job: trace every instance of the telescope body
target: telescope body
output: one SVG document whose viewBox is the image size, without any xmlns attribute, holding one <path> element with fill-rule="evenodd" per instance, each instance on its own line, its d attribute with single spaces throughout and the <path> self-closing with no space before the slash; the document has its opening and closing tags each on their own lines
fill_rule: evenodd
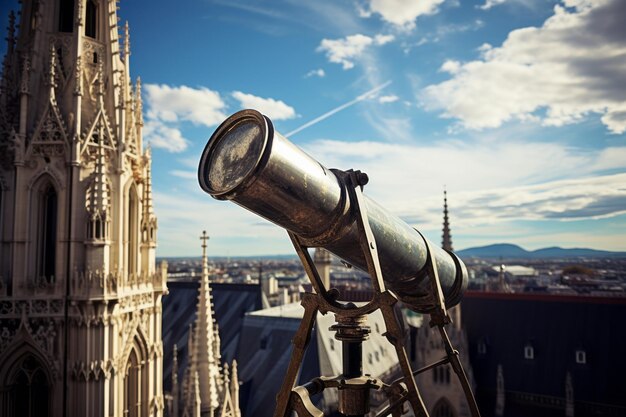
<svg viewBox="0 0 626 417">
<path fill-rule="evenodd" d="M 366 259 L 358 243 L 360 239 L 355 208 L 349 197 L 347 186 L 341 176 L 321 164 L 274 130 L 271 120 L 254 110 L 243 110 L 231 116 L 221 124 L 208 141 L 201 158 L 198 175 L 201 188 L 216 199 L 232 201 L 297 235 L 306 246 L 324 248 L 352 265 L 367 271 Z M 382 272 L 385 284 L 402 302 L 415 311 L 426 313 L 434 307 L 433 287 L 426 268 L 427 250 L 425 238 L 413 228 L 364 195 L 364 203 L 370 225 L 375 238 Z M 436 263 L 442 290 L 448 308 L 458 303 L 467 285 L 467 272 L 462 260 L 431 243 L 431 253 Z"/>
</svg>

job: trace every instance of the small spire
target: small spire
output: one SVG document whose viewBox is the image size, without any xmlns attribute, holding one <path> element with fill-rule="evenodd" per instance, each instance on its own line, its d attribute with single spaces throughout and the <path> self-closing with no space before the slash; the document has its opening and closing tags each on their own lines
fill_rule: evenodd
<svg viewBox="0 0 626 417">
<path fill-rule="evenodd" d="M 77 96 L 81 96 L 83 87 L 82 80 L 82 57 L 78 56 L 76 60 L 75 71 L 75 85 L 74 94 Z"/>
<path fill-rule="evenodd" d="M 109 198 L 107 186 L 106 167 L 106 161 L 102 136 L 98 139 L 98 151 L 96 161 L 93 191 L 91 197 L 91 210 L 93 215 L 101 216 L 102 220 L 104 220 L 108 211 L 108 200 Z M 106 233 L 102 233 L 102 237 L 106 237 Z"/>
<path fill-rule="evenodd" d="M 225 386 L 228 387 L 228 386 L 230 382 L 229 367 L 228 363 L 226 363 L 224 364 L 223 373 L 223 377 Z"/>
<path fill-rule="evenodd" d="M 129 58 L 131 53 L 130 50 L 130 38 L 129 25 L 128 21 L 125 22 L 124 31 L 124 58 L 127 59 Z"/>
<path fill-rule="evenodd" d="M 51 94 L 54 95 L 54 90 L 57 86 L 56 77 L 56 52 L 54 44 L 51 43 L 50 48 L 50 56 L 48 84 Z"/>
<path fill-rule="evenodd" d="M 101 59 L 98 64 L 97 77 L 96 84 L 97 82 L 97 90 L 98 102 L 100 106 L 104 106 L 104 74 L 103 63 Z"/>
<path fill-rule="evenodd" d="M 199 375 L 196 371 L 193 376 L 193 385 L 192 408 L 192 415 L 195 417 L 201 417 L 201 403 L 202 403 L 200 394 L 200 390 Z"/>
<path fill-rule="evenodd" d="M 21 80 L 20 85 L 20 94 L 26 95 L 30 93 L 29 85 L 30 83 L 30 60 L 28 56 L 26 56 L 23 61 L 22 70 Z"/>
<path fill-rule="evenodd" d="M 15 43 L 15 22 L 16 20 L 14 11 L 12 10 L 9 14 L 9 23 L 7 29 L 7 55 L 12 54 Z"/>
<path fill-rule="evenodd" d="M 177 346 L 178 345 L 174 344 L 173 351 L 172 379 L 172 417 L 178 417 L 179 401 L 178 373 L 178 353 Z"/>
<path fill-rule="evenodd" d="M 241 414 L 239 406 L 239 385 L 237 365 L 237 362 L 234 358 L 231 365 L 231 373 L 230 390 L 231 398 L 233 405 L 233 409 L 235 413 L 235 417 L 241 417 Z"/>
<path fill-rule="evenodd" d="M 135 103 L 136 119 L 138 124 L 143 125 L 143 112 L 142 91 L 142 87 L 141 78 L 137 77 L 135 89 Z"/>
<path fill-rule="evenodd" d="M 173 360 L 172 373 L 172 377 L 173 381 L 178 382 L 178 353 L 177 344 L 174 344 L 173 349 Z"/>
<path fill-rule="evenodd" d="M 143 196 L 143 211 L 144 221 L 151 221 L 154 217 L 154 212 L 152 204 L 152 196 L 151 163 L 151 150 L 152 149 L 148 148 L 145 153 L 146 171 L 146 177 Z"/>
</svg>

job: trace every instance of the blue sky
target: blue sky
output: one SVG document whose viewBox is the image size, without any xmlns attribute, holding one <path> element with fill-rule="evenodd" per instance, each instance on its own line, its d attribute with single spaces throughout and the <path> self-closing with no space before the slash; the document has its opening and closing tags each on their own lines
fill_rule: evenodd
<svg viewBox="0 0 626 417">
<path fill-rule="evenodd" d="M 477 2 L 453 0 L 330 0 L 302 1 L 186 0 L 123 1 L 119 2 L 121 22 L 128 20 L 131 28 L 131 75 L 141 77 L 144 88 L 145 139 L 152 143 L 155 205 L 159 222 L 159 256 L 198 255 L 200 230 L 206 229 L 211 237 L 209 250 L 216 255 L 291 254 L 292 248 L 284 231 L 231 203 L 217 201 L 202 193 L 195 180 L 198 159 L 207 139 L 222 119 L 241 108 L 254 107 L 271 117 L 278 131 L 286 134 L 361 96 L 355 103 L 289 137 L 327 167 L 361 169 L 370 175 L 367 194 L 439 243 L 443 186 L 448 190 L 454 247 L 459 248 L 507 241 L 531 249 L 554 246 L 626 250 L 626 28 L 626 2 L 619 0 L 481 0 Z M 12 0 L 1 5 L 4 22 L 9 8 L 18 2 Z"/>
</svg>

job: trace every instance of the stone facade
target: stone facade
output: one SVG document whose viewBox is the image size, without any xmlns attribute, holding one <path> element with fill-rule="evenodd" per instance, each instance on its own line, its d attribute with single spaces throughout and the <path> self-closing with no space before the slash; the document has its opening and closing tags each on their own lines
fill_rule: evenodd
<svg viewBox="0 0 626 417">
<path fill-rule="evenodd" d="M 116 0 L 23 0 L 19 24 L 11 14 L 0 91 L 0 416 L 36 415 L 141 416 L 163 416 L 161 317 L 161 298 L 166 289 L 166 266 L 156 269 L 155 256 L 157 223 L 152 207 L 150 150 L 143 151 L 141 84 L 130 79 L 130 38 L 127 24 L 120 40 Z"/>
</svg>

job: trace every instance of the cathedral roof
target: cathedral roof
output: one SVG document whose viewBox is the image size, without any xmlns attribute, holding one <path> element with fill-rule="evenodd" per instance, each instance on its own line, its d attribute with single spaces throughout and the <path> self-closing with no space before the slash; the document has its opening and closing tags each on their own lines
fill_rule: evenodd
<svg viewBox="0 0 626 417">
<path fill-rule="evenodd" d="M 505 391 L 513 393 L 527 393 L 527 399 L 547 398 L 564 399 L 567 373 L 572 377 L 576 414 L 591 415 L 602 409 L 601 404 L 626 407 L 626 381 L 623 377 L 626 361 L 622 353 L 626 350 L 626 337 L 621 329 L 626 312 L 626 298 L 586 297 L 574 296 L 467 292 L 462 303 L 463 321 L 468 337 L 470 358 L 477 386 L 477 398 L 480 406 L 492 409 L 495 400 L 497 367 L 502 366 Z M 584 351 L 585 363 L 577 363 L 577 351 Z M 595 403 L 600 409 L 583 411 L 586 404 L 590 406 Z M 533 358 L 529 358 L 525 353 L 525 347 L 532 347 Z M 504 415 L 515 415 L 507 402 Z M 525 415 L 538 415 L 535 409 Z"/>
</svg>

